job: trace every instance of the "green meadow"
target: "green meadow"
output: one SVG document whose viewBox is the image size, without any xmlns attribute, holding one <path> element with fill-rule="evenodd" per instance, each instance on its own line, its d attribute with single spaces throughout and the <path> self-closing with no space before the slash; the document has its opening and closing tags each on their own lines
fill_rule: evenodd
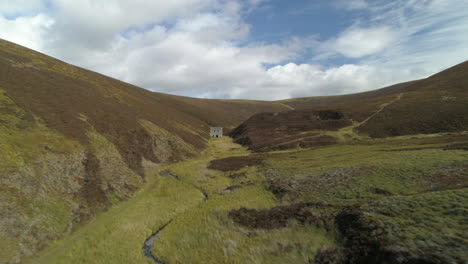
<svg viewBox="0 0 468 264">
<path fill-rule="evenodd" d="M 401 137 L 393 139 L 350 141 L 336 145 L 311 149 L 303 149 L 255 154 L 225 138 L 210 140 L 208 148 L 201 153 L 199 157 L 177 163 L 158 166 L 147 171 L 147 181 L 144 187 L 128 200 L 116 205 L 64 239 L 57 241 L 28 263 L 155 263 L 143 255 L 142 247 L 148 237 L 169 222 L 156 238 L 151 253 L 165 263 L 310 263 L 320 250 L 342 246 L 342 239 L 333 226 L 333 219 L 324 224 L 305 223 L 292 216 L 284 226 L 272 228 L 255 228 L 238 223 L 228 215 L 233 209 L 248 208 L 266 212 L 276 206 L 285 206 L 306 202 L 317 202 L 329 204 L 336 211 L 349 206 L 359 206 L 364 212 L 365 217 L 383 224 L 387 227 L 387 239 L 402 247 L 417 248 L 424 251 L 447 249 L 446 255 L 456 260 L 465 258 L 467 241 L 462 230 L 466 228 L 466 218 L 468 199 L 467 182 L 468 152 L 457 149 L 443 149 L 448 145 L 468 142 L 466 136 L 450 137 L 442 134 L 438 136 Z M 227 171 L 208 169 L 211 161 L 231 157 L 240 157 L 252 155 L 261 159 L 259 165 L 245 166 Z M 176 177 L 159 175 L 167 169 Z M 443 230 L 447 235 L 438 237 L 437 230 Z M 311 208 L 312 214 L 319 213 L 317 209 Z M 428 216 L 435 221 L 424 221 Z"/>
</svg>

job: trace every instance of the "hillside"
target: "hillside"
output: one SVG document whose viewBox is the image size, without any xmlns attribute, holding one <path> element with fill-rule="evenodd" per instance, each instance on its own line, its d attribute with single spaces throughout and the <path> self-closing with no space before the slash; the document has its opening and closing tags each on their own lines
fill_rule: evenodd
<svg viewBox="0 0 468 264">
<path fill-rule="evenodd" d="M 468 61 L 410 85 L 403 90 L 401 99 L 389 105 L 378 114 L 374 116 L 364 124 L 358 128 L 358 131 L 365 133 L 373 137 L 380 137 L 447 132 L 456 132 L 468 130 Z"/>
<path fill-rule="evenodd" d="M 253 154 L 227 137 L 210 139 L 208 148 L 198 157 L 166 166 L 148 176 L 148 184 L 131 199 L 97 216 L 95 220 L 25 263 L 49 264 L 74 263 L 272 263 L 335 264 L 389 263 L 462 264 L 468 260 L 468 244 L 466 238 L 468 203 L 468 134 L 407 137 L 358 141 L 353 144 L 340 144 L 315 148 Z"/>
<path fill-rule="evenodd" d="M 315 97 L 297 98 L 280 101 L 281 102 L 295 110 L 311 110 L 328 109 L 332 108 L 345 113 L 354 120 L 360 122 L 364 120 L 378 110 L 381 105 L 391 100 L 410 86 L 420 82 L 420 81 L 415 81 L 398 84 L 376 90 L 360 93 L 346 95 L 326 96 Z"/>
<path fill-rule="evenodd" d="M 66 63 L 0 39 L 0 263 L 148 263 L 147 253 L 170 263 L 367 263 L 388 257 L 395 263 L 463 263 L 467 260 L 463 218 L 466 212 L 467 142 L 468 115 L 467 62 L 425 79 L 358 94 L 294 99 L 272 102 L 263 101 L 198 99 L 152 92 Z M 236 142 L 249 147 L 254 153 L 227 138 L 209 139 L 209 126 L 224 126 Z M 143 246 L 152 235 L 158 236 L 157 243 Z M 446 235 L 437 234 L 443 229 Z"/>
<path fill-rule="evenodd" d="M 0 216 L 0 262 L 7 260 L 15 262 L 45 247 L 50 240 L 56 239 L 77 228 L 99 212 L 122 200 L 128 199 L 145 182 L 145 165 L 178 161 L 197 155 L 206 147 L 210 125 L 234 127 L 254 113 L 282 111 L 288 108 L 277 102 L 211 100 L 187 98 L 152 92 L 66 63 L 6 41 L 0 40 Z"/>
<path fill-rule="evenodd" d="M 248 146 L 251 150 L 258 151 L 280 150 L 284 149 L 300 147 L 304 148 L 318 146 L 337 144 L 337 139 L 328 135 L 324 135 L 322 131 L 337 131 L 345 127 L 352 125 L 352 121 L 340 112 L 327 110 L 295 110 L 277 113 L 262 113 L 254 115 L 231 132 L 230 136 L 234 138 L 237 143 Z"/>
<path fill-rule="evenodd" d="M 285 100 L 280 102 L 296 110 L 275 114 L 267 114 L 261 113 L 253 116 L 238 127 L 230 134 L 238 143 L 243 144 L 256 151 L 263 151 L 281 149 L 327 145 L 345 141 L 354 140 L 369 136 L 375 138 L 408 135 L 440 133 L 445 132 L 460 132 L 468 130 L 468 79 L 466 74 L 468 70 L 468 61 L 425 79 L 399 84 L 373 91 L 356 94 L 336 96 L 304 98 Z M 337 120 L 331 121 L 318 116 L 318 112 L 330 112 L 338 114 L 341 125 L 328 125 L 327 123 L 337 123 Z"/>
</svg>

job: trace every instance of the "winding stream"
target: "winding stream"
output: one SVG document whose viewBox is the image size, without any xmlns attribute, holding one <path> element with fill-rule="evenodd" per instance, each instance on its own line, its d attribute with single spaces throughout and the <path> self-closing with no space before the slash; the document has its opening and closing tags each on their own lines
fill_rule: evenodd
<svg viewBox="0 0 468 264">
<path fill-rule="evenodd" d="M 171 220 L 158 229 L 155 233 L 150 236 L 145 242 L 142 249 L 145 256 L 150 259 L 154 261 L 157 264 L 165 264 L 165 262 L 153 255 L 151 251 L 153 245 L 155 240 L 158 236 L 172 221 L 172 218 Z"/>
<path fill-rule="evenodd" d="M 162 226 L 153 234 L 146 240 L 144 244 L 142 249 L 145 256 L 153 261 L 157 264 L 166 264 L 166 262 L 165 262 L 154 255 L 153 254 L 151 250 L 156 239 L 165 228 L 171 223 L 173 219 L 172 219 Z M 164 171 L 159 174 L 159 175 L 163 177 L 171 177 L 179 181 L 180 181 L 180 178 L 176 175 L 173 174 L 169 171 Z M 193 187 L 200 191 L 203 194 L 204 198 L 204 202 L 206 202 L 209 198 L 207 192 L 203 189 L 194 185 L 193 186 Z"/>
</svg>

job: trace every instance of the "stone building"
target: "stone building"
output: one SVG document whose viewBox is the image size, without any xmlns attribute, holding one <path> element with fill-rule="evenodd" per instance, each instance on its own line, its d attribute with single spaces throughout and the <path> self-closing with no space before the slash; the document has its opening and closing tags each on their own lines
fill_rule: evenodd
<svg viewBox="0 0 468 264">
<path fill-rule="evenodd" d="M 212 137 L 216 137 L 216 138 L 224 136 L 223 135 L 223 128 L 221 127 L 211 127 L 210 130 L 210 136 Z"/>
</svg>

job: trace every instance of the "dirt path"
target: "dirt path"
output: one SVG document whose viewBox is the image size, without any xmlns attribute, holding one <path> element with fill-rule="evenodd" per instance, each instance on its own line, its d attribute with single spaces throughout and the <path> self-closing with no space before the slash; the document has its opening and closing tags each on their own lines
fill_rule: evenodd
<svg viewBox="0 0 468 264">
<path fill-rule="evenodd" d="M 360 126 L 364 124 L 374 117 L 375 116 L 381 112 L 387 107 L 400 100 L 404 94 L 405 93 L 400 93 L 395 99 L 381 105 L 378 111 L 377 111 L 362 122 L 359 124 Z"/>
<path fill-rule="evenodd" d="M 290 110 L 294 110 L 296 109 L 292 107 L 283 103 L 281 103 L 279 104 L 289 109 Z"/>
</svg>

